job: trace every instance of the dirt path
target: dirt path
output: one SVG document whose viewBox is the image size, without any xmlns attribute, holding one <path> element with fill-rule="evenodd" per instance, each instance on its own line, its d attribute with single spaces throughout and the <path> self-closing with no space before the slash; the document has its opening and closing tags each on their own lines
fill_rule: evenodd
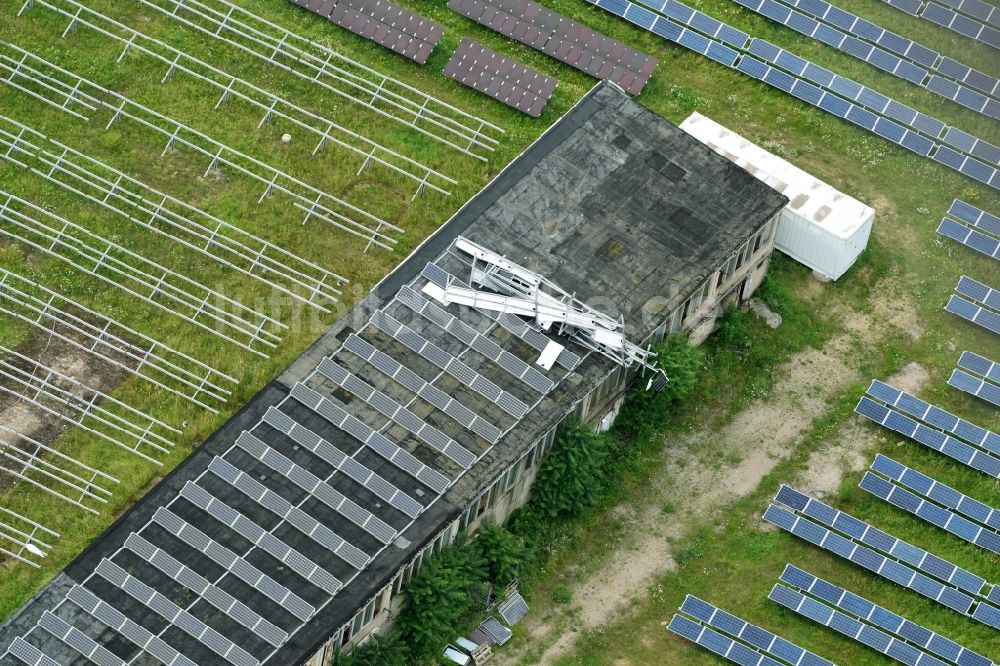
<svg viewBox="0 0 1000 666">
<path fill-rule="evenodd" d="M 675 566 L 670 542 L 682 536 L 692 525 L 709 523 L 729 504 L 754 490 L 766 474 L 792 453 L 816 418 L 829 410 L 834 400 L 853 384 L 862 380 L 854 360 L 858 347 L 883 335 L 886 327 L 899 327 L 909 313 L 894 311 L 892 317 L 881 318 L 876 303 L 872 315 L 845 313 L 845 332 L 829 342 L 823 350 L 806 349 L 777 370 L 778 381 L 771 397 L 753 402 L 720 430 L 705 429 L 665 443 L 666 466 L 650 483 L 657 492 L 641 506 L 626 504 L 616 509 L 613 518 L 624 523 L 629 539 L 615 552 L 584 571 L 573 572 L 572 601 L 568 608 L 529 615 L 525 621 L 533 640 L 496 652 L 497 665 L 536 664 L 548 665 L 569 652 L 579 633 L 608 623 L 627 610 L 631 601 L 645 594 L 650 580 Z M 834 492 L 845 472 L 866 464 L 862 452 L 870 443 L 869 436 L 859 425 L 852 422 L 837 445 L 815 453 L 801 482 L 802 488 L 818 494 Z M 913 391 L 927 380 L 926 372 L 914 363 L 892 380 Z M 679 508 L 677 513 L 666 514 L 662 508 L 668 503 Z M 910 329 L 916 337 L 922 332 Z"/>
</svg>

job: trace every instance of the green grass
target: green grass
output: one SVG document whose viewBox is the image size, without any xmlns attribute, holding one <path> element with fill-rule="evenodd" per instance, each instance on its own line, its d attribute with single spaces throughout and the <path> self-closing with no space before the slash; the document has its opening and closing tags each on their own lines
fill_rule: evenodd
<svg viewBox="0 0 1000 666">
<path fill-rule="evenodd" d="M 412 182 L 373 166 L 356 176 L 358 156 L 329 149 L 311 157 L 312 136 L 281 122 L 257 130 L 258 113 L 233 100 L 215 111 L 216 91 L 179 74 L 162 86 L 163 66 L 135 52 L 116 66 L 117 47 L 83 27 L 58 40 L 66 21 L 39 7 L 16 19 L 17 1 L 0 5 L 0 37 L 114 89 L 406 229 L 395 252 L 369 251 L 349 236 L 316 221 L 304 226 L 282 196 L 255 205 L 261 187 L 231 173 L 202 179 L 207 160 L 183 150 L 159 158 L 161 138 L 126 121 L 104 132 L 105 111 L 86 124 L 0 85 L 0 111 L 92 156 L 352 279 L 340 307 L 326 316 L 299 311 L 256 285 L 119 222 L 107 213 L 10 166 L 0 166 L 1 188 L 22 195 L 245 302 L 258 300 L 292 326 L 279 350 L 267 362 L 242 352 L 60 264 L 9 246 L 0 246 L 0 263 L 241 378 L 231 403 L 216 417 L 164 396 L 133 378 L 120 383 L 114 395 L 173 424 L 191 423 L 161 469 L 70 430 L 57 446 L 123 480 L 102 516 L 91 518 L 21 484 L 2 492 L 2 504 L 48 524 L 62 534 L 42 571 L 8 563 L 0 580 L 0 617 L 7 617 L 108 526 L 110 522 L 312 342 L 327 326 L 584 94 L 594 80 L 448 11 L 445 0 L 409 0 L 403 3 L 444 24 L 447 33 L 425 67 L 418 66 L 280 0 L 244 0 L 240 4 L 506 129 L 501 147 L 486 164 L 459 154 L 230 48 L 221 46 L 133 3 L 98 0 L 89 5 L 378 141 L 459 180 L 450 198 L 430 192 L 411 202 Z M 824 287 L 823 302 L 802 303 L 808 272 L 782 263 L 786 325 L 774 332 L 755 325 L 750 358 L 715 353 L 702 407 L 683 415 L 679 427 L 726 417 L 773 387 L 775 366 L 805 345 L 820 345 L 841 326 L 825 304 L 868 308 L 879 276 L 898 274 L 919 305 L 926 338 L 915 345 L 902 336 L 887 340 L 885 348 L 859 350 L 858 363 L 869 374 L 880 377 L 910 358 L 926 365 L 933 376 L 925 396 L 985 424 L 998 424 L 985 407 L 943 385 L 960 349 L 991 350 L 987 335 L 940 310 L 960 272 L 984 279 L 995 275 L 995 264 L 934 235 L 935 224 L 955 195 L 1000 210 L 996 193 L 778 92 L 681 49 L 578 0 L 550 0 L 546 5 L 656 56 L 661 63 L 639 101 L 676 123 L 697 109 L 877 208 L 872 246 L 863 263 L 841 282 Z M 749 615 L 775 627 L 786 623 L 811 646 L 862 658 L 849 644 L 771 610 L 760 592 L 786 558 L 806 555 L 817 560 L 817 573 L 838 572 L 841 583 L 861 574 L 828 562 L 781 535 L 758 535 L 750 525 L 777 481 L 769 480 L 756 494 L 731 510 L 724 530 L 693 535 L 682 577 L 663 580 L 667 593 L 639 601 L 636 619 L 583 642 L 579 660 L 602 664 L 606 655 L 625 654 L 639 661 L 662 650 L 687 664 L 710 660 L 665 636 L 658 625 L 687 589 L 706 590 L 708 598 L 743 604 Z M 696 2 L 700 9 L 993 142 L 1000 140 L 998 125 L 758 17 L 727 0 Z M 527 118 L 439 74 L 460 39 L 466 35 L 559 79 L 559 87 L 539 120 Z M 868 0 L 846 0 L 840 4 L 996 75 L 992 51 Z M 843 505 L 931 546 L 997 580 L 996 561 L 982 563 L 970 551 L 848 492 Z M 621 534 L 616 522 L 597 519 L 565 534 L 550 565 L 553 569 L 606 552 Z M 901 592 L 865 579 L 885 599 L 913 605 L 915 615 L 955 637 L 983 644 L 983 634 L 957 618 L 941 617 Z M 910 445 L 903 459 L 988 499 L 991 491 L 966 473 Z M 782 471 L 790 473 L 810 448 L 833 440 L 850 407 L 846 402 L 816 421 L 816 435 Z M 31 330 L 0 319 L 0 339 L 11 348 L 28 340 Z M 717 587 L 722 567 L 733 567 L 735 582 L 750 575 L 753 584 L 726 589 Z M 277 140 L 287 130 L 294 138 L 288 147 Z"/>
</svg>

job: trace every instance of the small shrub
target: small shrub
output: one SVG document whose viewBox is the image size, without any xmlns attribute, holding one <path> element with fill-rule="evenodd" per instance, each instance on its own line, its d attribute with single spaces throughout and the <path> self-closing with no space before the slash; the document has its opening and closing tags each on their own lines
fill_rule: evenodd
<svg viewBox="0 0 1000 666">
<path fill-rule="evenodd" d="M 569 587 L 560 584 L 555 586 L 552 591 L 551 596 L 553 603 L 564 605 L 569 604 L 572 598 L 572 593 Z"/>
</svg>

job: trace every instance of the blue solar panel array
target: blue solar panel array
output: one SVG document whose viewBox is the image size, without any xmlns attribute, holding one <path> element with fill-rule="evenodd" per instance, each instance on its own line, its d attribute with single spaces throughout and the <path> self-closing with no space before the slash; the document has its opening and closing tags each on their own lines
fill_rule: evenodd
<svg viewBox="0 0 1000 666">
<path fill-rule="evenodd" d="M 695 620 L 676 613 L 667 627 L 670 631 L 720 655 L 732 662 L 747 666 L 779 666 L 775 659 L 802 666 L 833 666 L 833 663 L 758 626 L 751 624 L 696 597 L 687 594 L 680 610 Z"/>
<path fill-rule="evenodd" d="M 933 407 L 934 412 L 926 416 L 928 423 L 941 424 L 934 427 L 919 422 L 892 408 L 874 401 L 868 397 L 862 397 L 855 409 L 860 415 L 942 453 L 962 463 L 989 475 L 994 478 L 1000 478 L 1000 456 L 990 452 L 991 448 L 996 446 L 996 434 L 989 432 L 982 445 L 974 446 L 960 440 L 950 434 L 949 423 L 967 423 L 937 407 Z M 873 382 L 870 394 L 876 387 L 876 382 Z"/>
<path fill-rule="evenodd" d="M 960 369 L 954 369 L 947 383 L 953 387 L 989 402 L 995 406 L 1000 407 L 1000 387 L 972 375 Z"/>
<path fill-rule="evenodd" d="M 1000 189 L 1000 148 L 917 111 L 858 83 L 829 71 L 763 40 L 755 38 L 675 0 L 637 0 L 638 5 L 626 0 L 586 0 L 591 3 L 665 38 L 790 94 L 816 107 L 859 126 L 919 155 L 924 156 L 996 189 Z"/>
<path fill-rule="evenodd" d="M 887 404 L 943 431 L 954 435 L 1000 458 L 1000 435 L 960 418 L 909 393 L 897 389 L 878 380 L 872 380 L 867 392 L 873 397 Z"/>
<path fill-rule="evenodd" d="M 1000 260 L 1000 238 L 995 238 L 954 220 L 948 217 L 944 217 L 936 232 L 995 259 Z"/>
<path fill-rule="evenodd" d="M 998 590 L 993 586 L 988 595 L 980 592 L 986 581 L 946 561 L 887 534 L 856 518 L 810 498 L 783 485 L 774 501 L 785 503 L 789 501 L 805 506 L 816 515 L 824 513 L 838 533 L 824 526 L 825 520 L 818 518 L 814 520 L 790 504 L 792 511 L 775 504 L 770 504 L 764 515 L 765 520 L 799 537 L 897 584 L 914 591 L 955 611 L 989 625 L 1000 628 L 1000 609 L 982 601 Z M 975 587 L 978 582 L 977 592 L 971 593 L 962 589 Z M 943 583 L 942 580 L 954 580 L 956 583 Z M 888 553 L 887 557 L 876 550 Z"/>
<path fill-rule="evenodd" d="M 962 275 L 955 289 L 960 296 L 952 295 L 945 308 L 948 311 L 1000 335 L 1000 293 L 988 286 Z"/>
<path fill-rule="evenodd" d="M 918 625 L 867 599 L 791 565 L 787 565 L 779 579 L 786 585 L 777 584 L 768 598 L 798 613 L 832 628 L 903 663 L 924 666 L 943 663 L 938 657 L 949 663 L 964 666 L 993 666 L 991 660 L 935 632 Z"/>
<path fill-rule="evenodd" d="M 984 232 L 993 236 L 1000 237 L 1000 217 L 995 216 L 961 200 L 955 198 L 949 210 L 948 214 L 959 220 Z"/>
<path fill-rule="evenodd" d="M 1000 292 L 986 285 L 966 276 L 961 276 L 959 281 L 955 289 L 956 292 L 994 310 L 1000 311 Z"/>
<path fill-rule="evenodd" d="M 879 454 L 870 467 L 881 476 L 867 472 L 859 484 L 861 488 L 894 505 L 969 542 L 995 553 L 1000 553 L 1000 512 L 890 458 Z"/>
<path fill-rule="evenodd" d="M 968 37 L 1000 49 L 1000 30 L 992 26 L 998 26 L 997 19 L 1000 11 L 979 0 L 943 0 L 950 8 L 936 2 L 921 0 L 881 0 L 886 3 L 913 16 L 929 21 Z"/>
<path fill-rule="evenodd" d="M 822 0 L 733 0 L 748 9 L 784 25 L 802 34 L 816 39 L 890 74 L 918 85 L 974 111 L 995 118 L 1000 118 L 1000 80 L 973 69 L 951 58 L 941 58 L 939 53 L 884 29 Z"/>
<path fill-rule="evenodd" d="M 810 497 L 786 485 L 782 485 L 774 499 L 798 513 L 846 535 L 859 544 L 863 544 L 900 560 L 928 575 L 936 577 L 951 586 L 977 596 L 986 583 L 984 579 L 930 553 L 896 538 L 874 527 L 819 500 Z"/>
<path fill-rule="evenodd" d="M 965 370 L 980 376 L 993 383 L 1000 384 L 1000 365 L 992 360 L 973 352 L 963 351 L 958 362 L 958 366 Z"/>
</svg>

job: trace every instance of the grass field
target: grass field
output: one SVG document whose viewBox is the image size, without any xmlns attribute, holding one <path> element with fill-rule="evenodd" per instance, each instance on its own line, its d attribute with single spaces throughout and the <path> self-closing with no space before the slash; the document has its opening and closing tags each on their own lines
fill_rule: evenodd
<svg viewBox="0 0 1000 666">
<path fill-rule="evenodd" d="M 117 45 L 81 26 L 60 40 L 66 20 L 39 6 L 16 18 L 19 3 L 8 0 L 0 5 L 0 37 L 188 125 L 405 229 L 395 251 L 365 250 L 363 243 L 316 220 L 302 227 L 302 214 L 277 195 L 257 206 L 260 185 L 225 171 L 202 178 L 208 160 L 183 149 L 161 156 L 161 137 L 126 121 L 103 130 L 110 114 L 98 111 L 87 124 L 0 85 L 0 112 L 349 278 L 341 308 L 323 316 L 304 312 L 252 283 L 136 229 L 17 168 L 0 165 L 1 189 L 25 197 L 242 301 L 256 303 L 291 326 L 278 350 L 266 362 L 127 298 L 102 283 L 41 256 L 0 244 L 0 266 L 20 272 L 241 378 L 240 386 L 222 413 L 213 416 L 126 379 L 113 394 L 173 425 L 189 422 L 174 452 L 160 469 L 70 430 L 57 446 L 123 480 L 102 516 L 90 518 L 20 484 L 2 495 L 3 504 L 43 522 L 63 534 L 42 571 L 8 563 L 0 584 L 0 616 L 6 617 L 59 570 L 166 471 L 170 469 L 322 332 L 322 328 L 369 288 L 594 85 L 592 79 L 448 11 L 445 0 L 403 2 L 445 26 L 446 34 L 425 67 L 420 67 L 305 12 L 285 0 L 241 0 L 240 5 L 504 128 L 501 146 L 486 164 L 467 157 L 173 22 L 133 2 L 93 1 L 87 5 L 458 179 L 449 198 L 430 191 L 411 201 L 412 182 L 372 165 L 357 175 L 358 156 L 329 148 L 312 157 L 313 136 L 279 121 L 257 130 L 260 114 L 235 100 L 215 109 L 216 91 L 179 73 L 162 85 L 163 65 L 135 52 L 116 65 Z M 917 300 L 924 338 L 915 344 L 902 335 L 858 353 L 858 366 L 878 377 L 913 359 L 932 374 L 925 397 L 995 430 L 1000 422 L 995 412 L 943 384 L 958 355 L 948 344 L 998 357 L 996 340 L 941 310 L 960 273 L 998 284 L 996 263 L 936 237 L 935 225 L 956 195 L 997 212 L 1000 198 L 991 190 L 774 90 L 661 40 L 579 0 L 546 0 L 548 6 L 658 57 L 661 63 L 639 100 L 674 123 L 699 110 L 877 208 L 870 263 L 823 290 L 825 303 L 869 310 L 878 275 L 896 275 L 895 285 Z M 816 419 L 815 433 L 751 495 L 729 509 L 719 529 L 707 525 L 691 531 L 682 567 L 658 583 L 664 592 L 637 600 L 627 619 L 585 636 L 567 663 L 713 663 L 715 659 L 672 639 L 659 625 L 692 589 L 823 653 L 844 655 L 843 663 L 883 663 L 855 645 L 779 611 L 764 597 L 784 561 L 809 561 L 813 572 L 868 591 L 887 605 L 996 657 L 996 637 L 972 622 L 945 614 L 920 598 L 832 560 L 779 533 L 760 533 L 753 524 L 781 478 L 789 478 L 816 446 L 835 441 L 857 395 L 853 393 Z M 728 0 L 694 2 L 695 7 L 994 143 L 1000 143 L 1000 125 L 751 14 Z M 540 119 L 530 119 L 449 80 L 439 74 L 460 39 L 466 35 L 559 79 L 559 87 Z M 705 382 L 706 400 L 685 422 L 724 422 L 774 380 L 770 369 L 785 357 L 836 332 L 842 324 L 821 309 L 775 332 L 757 331 L 755 341 L 774 354 L 753 367 L 732 363 Z M 1000 580 L 1000 563 L 967 545 L 933 532 L 851 489 L 858 479 L 849 477 L 835 503 L 994 580 Z M 994 75 L 999 73 L 993 51 L 871 0 L 842 0 L 839 5 Z M 893 456 L 996 505 L 997 487 L 929 453 L 909 447 Z M 577 558 L 600 560 L 612 548 L 597 518 L 580 530 L 558 562 L 569 565 Z M 7 347 L 39 346 L 30 329 L 0 319 L 0 338 Z M 806 293 L 809 277 L 801 270 L 787 266 L 780 275 L 794 295 Z M 638 478 L 633 502 L 645 497 Z M 282 132 L 292 133 L 290 145 L 279 143 Z"/>
</svg>

